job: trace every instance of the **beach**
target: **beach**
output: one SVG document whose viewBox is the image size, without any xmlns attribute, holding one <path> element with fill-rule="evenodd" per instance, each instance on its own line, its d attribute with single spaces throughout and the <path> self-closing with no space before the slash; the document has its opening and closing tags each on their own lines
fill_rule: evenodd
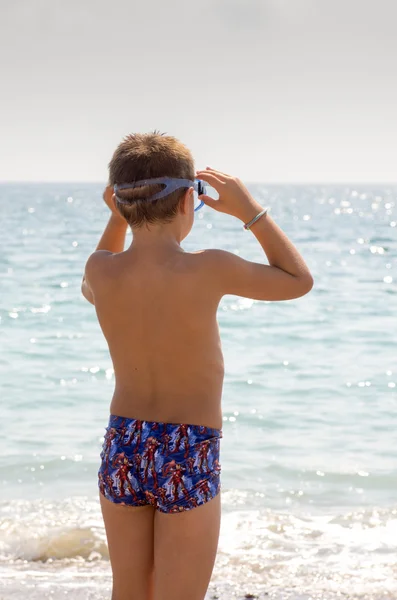
<svg viewBox="0 0 397 600">
<path fill-rule="evenodd" d="M 315 286 L 308 296 L 287 302 L 260 302 L 229 296 L 222 299 L 218 314 L 226 368 L 223 397 L 222 484 L 222 520 L 218 554 L 207 599 L 250 598 L 281 600 L 381 600 L 397 598 L 397 506 L 396 497 L 397 453 L 394 442 L 397 421 L 397 370 L 395 344 L 397 289 L 397 186 L 331 185 L 255 185 L 249 189 L 264 206 L 272 206 L 272 215 L 296 245 L 313 273 Z M 1 397 L 0 442 L 0 600 L 31 598 L 110 599 L 111 577 L 105 533 L 98 500 L 97 477 L 100 452 L 115 380 L 111 361 L 92 306 L 81 297 L 80 286 L 85 261 L 95 247 L 108 217 L 99 184 L 0 184 L 0 202 L 5 252 L 1 253 L 0 356 Z M 267 261 L 255 239 L 237 220 L 205 208 L 197 214 L 193 230 L 182 246 L 187 250 L 220 247 L 252 260 Z"/>
</svg>

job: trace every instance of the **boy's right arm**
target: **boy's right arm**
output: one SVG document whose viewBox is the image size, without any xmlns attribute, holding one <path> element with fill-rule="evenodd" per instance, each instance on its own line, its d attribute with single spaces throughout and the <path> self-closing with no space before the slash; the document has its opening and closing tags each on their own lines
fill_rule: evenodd
<svg viewBox="0 0 397 600">
<path fill-rule="evenodd" d="M 219 290 L 220 295 L 231 294 L 259 300 L 277 301 L 298 298 L 308 293 L 313 288 L 313 278 L 301 255 L 286 235 L 267 213 L 251 226 L 251 230 L 261 245 L 269 261 L 269 265 L 248 261 L 232 253 L 221 250 L 208 250 L 203 253 L 208 257 L 209 271 L 212 276 L 212 285 Z M 240 180 L 211 169 L 197 172 L 197 177 L 203 180 L 216 189 L 220 199 L 214 200 L 207 196 L 199 196 L 206 204 L 219 211 L 230 214 L 238 218 L 244 223 L 248 222 L 264 208 L 254 200 Z"/>
</svg>

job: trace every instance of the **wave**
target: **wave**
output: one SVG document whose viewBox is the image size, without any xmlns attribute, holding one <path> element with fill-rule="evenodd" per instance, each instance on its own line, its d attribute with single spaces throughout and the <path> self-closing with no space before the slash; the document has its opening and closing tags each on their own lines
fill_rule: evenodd
<svg viewBox="0 0 397 600">
<path fill-rule="evenodd" d="M 397 537 L 397 506 L 361 509 L 312 515 L 307 512 L 293 513 L 287 509 L 275 511 L 264 507 L 265 500 L 256 508 L 249 508 L 250 493 L 231 489 L 222 491 L 222 524 L 217 556 L 212 580 L 218 590 L 226 582 L 235 590 L 256 590 L 284 590 L 280 598 L 285 598 L 284 589 L 299 590 L 299 599 L 319 597 L 328 598 L 380 598 L 383 591 L 387 590 L 392 598 L 397 598 L 397 565 L 395 561 L 395 541 Z M 83 575 L 89 583 L 93 577 L 102 578 L 107 586 L 110 580 L 109 556 L 99 501 L 84 497 L 73 497 L 61 501 L 35 500 L 22 500 L 0 503 L 0 565 L 3 580 L 6 576 L 11 584 L 22 577 L 35 578 L 39 581 L 66 582 L 65 577 L 76 577 L 68 583 L 68 590 L 80 586 Z M 232 597 L 226 593 L 217 596 L 221 598 Z M 93 597 L 100 598 L 96 589 Z M 298 598 L 292 591 L 290 598 Z"/>
<path fill-rule="evenodd" d="M 44 562 L 50 560 L 81 559 L 89 561 L 100 559 L 108 559 L 108 551 L 103 523 L 100 513 L 99 502 L 82 498 L 73 498 L 58 502 L 52 502 L 44 500 L 30 501 L 14 501 L 0 504 L 0 562 L 20 561 L 39 561 Z"/>
<path fill-rule="evenodd" d="M 356 547 L 357 555 L 364 554 L 368 550 L 376 551 L 381 548 L 383 554 L 395 551 L 395 540 L 397 536 L 397 507 L 356 509 L 348 512 L 311 515 L 306 512 L 276 511 L 262 507 L 246 509 L 248 493 L 237 490 L 227 490 L 222 493 L 223 518 L 220 550 L 230 554 L 233 546 L 237 549 L 243 539 L 245 551 L 263 549 L 269 544 L 280 552 L 286 552 L 293 544 L 295 548 L 306 547 L 309 540 L 315 543 L 316 549 L 324 556 L 326 547 L 331 547 L 334 543 L 339 548 Z M 62 501 L 34 500 L 22 500 L 0 503 L 0 561 L 15 560 L 40 561 L 78 558 L 93 560 L 99 558 L 108 559 L 105 530 L 98 500 L 91 500 L 84 497 L 74 497 Z"/>
</svg>

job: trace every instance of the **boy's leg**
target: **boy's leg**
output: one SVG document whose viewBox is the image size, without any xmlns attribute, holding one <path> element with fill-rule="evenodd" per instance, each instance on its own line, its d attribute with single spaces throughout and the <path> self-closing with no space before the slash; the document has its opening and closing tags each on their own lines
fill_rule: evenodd
<svg viewBox="0 0 397 600">
<path fill-rule="evenodd" d="M 113 575 L 113 585 L 112 600 L 152 600 L 151 590 L 153 570 L 153 538 L 154 508 L 150 506 L 133 507 L 120 505 L 109 501 L 100 493 L 100 500 L 105 526 Z"/>
<path fill-rule="evenodd" d="M 154 600 L 204 600 L 214 565 L 218 543 L 221 515 L 220 492 L 215 497 L 204 504 L 181 513 L 169 514 L 156 511 L 154 519 Z"/>
</svg>

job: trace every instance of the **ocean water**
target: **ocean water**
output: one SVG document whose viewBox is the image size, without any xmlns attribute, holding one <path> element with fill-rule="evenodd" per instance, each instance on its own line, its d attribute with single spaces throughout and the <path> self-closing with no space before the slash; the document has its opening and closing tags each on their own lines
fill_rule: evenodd
<svg viewBox="0 0 397 600">
<path fill-rule="evenodd" d="M 219 318 L 226 368 L 223 402 L 224 415 L 222 449 L 223 513 L 218 555 L 207 599 L 246 597 L 303 600 L 322 598 L 397 599 L 397 386 L 396 322 L 397 318 L 397 186 L 271 186 L 263 184 L 250 186 L 259 201 L 272 207 L 272 216 L 297 246 L 315 277 L 314 289 L 305 297 L 285 302 L 257 302 L 227 295 L 220 305 Z M 91 184 L 0 185 L 1 260 L 0 264 L 0 598 L 110 598 L 111 578 L 104 528 L 100 512 L 96 480 L 100 449 L 114 383 L 111 361 L 92 306 L 79 293 L 85 260 L 95 247 L 109 215 L 101 198 L 102 186 Z M 188 250 L 218 246 L 254 260 L 266 260 L 256 239 L 234 219 L 205 208 L 197 214 L 194 229 L 183 245 Z"/>
</svg>

